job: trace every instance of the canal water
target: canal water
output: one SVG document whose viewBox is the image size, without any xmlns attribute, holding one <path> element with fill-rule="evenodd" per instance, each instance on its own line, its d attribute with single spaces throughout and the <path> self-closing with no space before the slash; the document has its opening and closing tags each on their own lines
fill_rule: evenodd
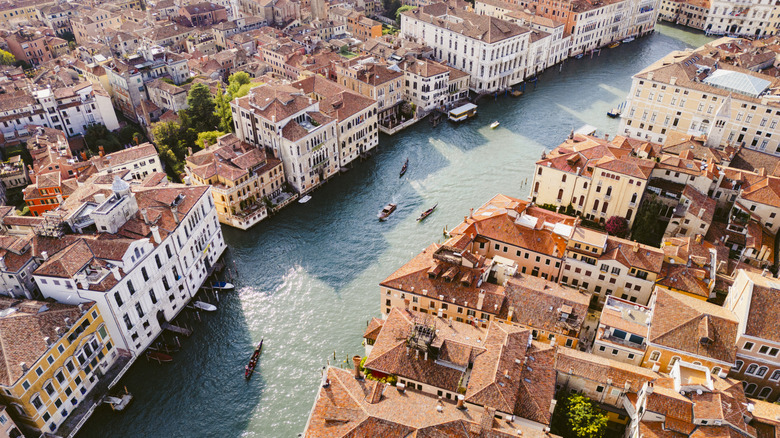
<svg viewBox="0 0 780 438">
<path fill-rule="evenodd" d="M 453 228 L 473 207 L 478 207 L 498 192 L 523 198 L 528 196 L 533 167 L 541 152 L 562 142 L 571 131 L 587 123 L 614 137 L 619 123 L 604 114 L 624 101 L 634 73 L 672 50 L 698 46 L 710 40 L 700 34 L 659 24 L 655 34 L 581 60 L 569 60 L 539 76 L 536 90 L 529 84 L 523 97 L 485 98 L 479 102 L 478 117 L 456 126 L 446 122 L 433 129 L 426 121 L 393 137 L 381 137 L 378 154 L 314 192 L 312 201 L 304 205 L 295 204 L 246 233 L 224 227 L 229 259 L 237 272 L 237 291 L 221 294 L 218 313 L 205 316 L 171 364 L 160 365 L 139 360 L 122 382 L 136 398 L 126 412 L 117 414 L 101 407 L 84 427 L 80 437 L 295 437 L 304 430 L 324 364 L 341 364 L 348 357 L 362 353 L 362 334 L 370 317 L 379 316 L 380 302 L 378 283 L 430 243 L 441 240 L 443 227 Z M 254 347 L 262 339 L 266 340 L 256 373 L 249 383 L 243 379 L 243 369 Z M 377 222 L 376 213 L 388 202 L 398 203 L 398 210 L 384 223 Z M 417 223 L 416 216 L 436 203 L 439 207 L 425 222 Z M 405 177 L 399 178 L 399 170 L 407 157 L 410 164 Z M 501 123 L 497 130 L 488 127 L 495 119 Z"/>
</svg>

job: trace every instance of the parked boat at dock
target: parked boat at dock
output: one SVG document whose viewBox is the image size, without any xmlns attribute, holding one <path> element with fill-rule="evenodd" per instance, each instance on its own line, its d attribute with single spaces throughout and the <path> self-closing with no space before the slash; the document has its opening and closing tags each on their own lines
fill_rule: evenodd
<svg viewBox="0 0 780 438">
<path fill-rule="evenodd" d="M 459 122 L 467 120 L 469 118 L 476 116 L 477 112 L 477 105 L 470 103 L 468 103 L 453 109 L 448 112 L 448 119 L 454 122 Z"/>
<path fill-rule="evenodd" d="M 305 195 L 298 200 L 298 203 L 303 204 L 304 204 L 310 201 L 313 198 L 309 195 Z"/>
<path fill-rule="evenodd" d="M 217 281 L 219 282 L 212 283 L 211 287 L 214 289 L 225 290 L 230 290 L 234 289 L 234 285 L 232 283 L 221 281 Z"/>
<path fill-rule="evenodd" d="M 438 204 L 435 204 L 435 205 L 422 213 L 421 214 L 417 219 L 418 223 L 419 222 L 423 220 L 429 216 L 431 214 L 432 214 L 437 207 Z"/>
<path fill-rule="evenodd" d="M 633 41 L 636 39 L 633 37 L 629 37 L 624 39 L 623 38 L 622 43 L 628 43 Z"/>
<path fill-rule="evenodd" d="M 167 354 L 157 351 L 147 350 L 146 355 L 148 361 L 150 359 L 158 361 L 158 363 L 168 363 L 173 361 L 173 357 Z"/>
<path fill-rule="evenodd" d="M 247 366 L 245 368 L 245 380 L 249 380 L 254 372 L 262 349 L 264 339 L 261 340 L 257 347 L 254 351 Z"/>
<path fill-rule="evenodd" d="M 212 304 L 203 302 L 201 301 L 195 301 L 193 304 L 194 307 L 198 309 L 210 312 L 213 312 L 217 310 L 217 307 Z"/>
<path fill-rule="evenodd" d="M 397 207 L 397 204 L 391 203 L 389 203 L 379 212 L 378 217 L 380 221 L 383 221 L 387 219 L 387 217 L 395 211 Z"/>
</svg>

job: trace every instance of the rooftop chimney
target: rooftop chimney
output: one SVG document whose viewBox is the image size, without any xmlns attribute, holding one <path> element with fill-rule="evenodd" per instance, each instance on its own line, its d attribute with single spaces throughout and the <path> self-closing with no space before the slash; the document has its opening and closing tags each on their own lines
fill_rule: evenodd
<svg viewBox="0 0 780 438">
<path fill-rule="evenodd" d="M 141 209 L 141 214 L 145 223 L 148 225 L 149 223 L 148 215 L 148 211 L 146 208 L 142 208 L 144 209 Z"/>
<path fill-rule="evenodd" d="M 46 251 L 42 251 L 41 254 L 42 259 L 44 260 L 48 260 L 48 252 Z"/>
<path fill-rule="evenodd" d="M 48 346 L 52 344 L 51 339 L 52 338 L 48 337 L 49 336 L 43 338 L 45 344 Z"/>
<path fill-rule="evenodd" d="M 363 379 L 361 375 L 360 368 L 360 363 L 362 358 L 358 355 L 354 355 L 352 359 L 353 359 L 354 369 L 354 375 L 355 379 L 359 380 Z"/>
<path fill-rule="evenodd" d="M 457 397 L 457 406 L 456 404 L 457 409 L 464 410 L 466 409 L 464 402 L 465 398 L 465 396 L 461 394 L 460 393 Z"/>
<path fill-rule="evenodd" d="M 4 271 L 7 270 L 7 266 L 6 264 L 3 256 L 0 256 L 0 270 Z"/>
<path fill-rule="evenodd" d="M 171 211 L 174 218 L 176 224 L 178 224 L 179 223 L 178 204 L 176 205 L 171 207 Z"/>
<path fill-rule="evenodd" d="M 26 362 L 20 362 L 19 366 L 20 366 L 23 372 L 27 372 L 29 368 L 28 367 Z"/>
<path fill-rule="evenodd" d="M 163 243 L 162 242 L 161 236 L 159 231 L 159 227 L 155 225 L 150 227 L 151 232 L 153 236 L 155 243 L 159 244 Z"/>
<path fill-rule="evenodd" d="M 111 271 L 114 277 L 117 281 L 120 281 L 121 280 L 121 276 L 119 271 L 119 267 L 117 266 L 112 266 L 111 269 Z"/>
</svg>

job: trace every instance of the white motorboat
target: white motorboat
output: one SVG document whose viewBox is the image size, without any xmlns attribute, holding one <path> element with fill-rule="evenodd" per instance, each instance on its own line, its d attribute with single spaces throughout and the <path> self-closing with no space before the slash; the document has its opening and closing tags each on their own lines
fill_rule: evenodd
<svg viewBox="0 0 780 438">
<path fill-rule="evenodd" d="M 490 128 L 493 129 L 497 128 L 500 124 L 499 121 L 493 121 L 495 122 L 491 123 Z"/>
<path fill-rule="evenodd" d="M 304 204 L 310 201 L 313 198 L 309 195 L 306 195 L 302 197 L 297 201 L 301 204 Z"/>
<path fill-rule="evenodd" d="M 210 312 L 216 311 L 217 307 L 211 304 L 200 301 L 196 301 L 192 304 L 195 308 Z"/>
</svg>

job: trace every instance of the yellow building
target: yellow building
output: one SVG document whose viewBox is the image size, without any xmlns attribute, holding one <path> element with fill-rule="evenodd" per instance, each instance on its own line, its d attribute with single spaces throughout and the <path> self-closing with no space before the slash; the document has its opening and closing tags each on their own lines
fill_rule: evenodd
<svg viewBox="0 0 780 438">
<path fill-rule="evenodd" d="M 397 119 L 396 109 L 403 101 L 403 84 L 404 76 L 403 72 L 392 70 L 385 65 L 371 62 L 367 54 L 336 65 L 337 82 L 344 87 L 377 101 L 378 120 L 383 124 Z"/>
<path fill-rule="evenodd" d="M 614 216 L 624 217 L 631 225 L 656 162 L 631 156 L 632 148 L 627 139 L 619 136 L 611 140 L 575 134 L 537 162 L 530 200 L 539 205 L 554 205 L 564 209 L 568 207 L 585 218 L 602 223 Z"/>
<path fill-rule="evenodd" d="M 692 51 L 674 51 L 634 75 L 626 106 L 622 113 L 619 132 L 630 137 L 664 143 L 669 132 L 678 131 L 693 135 L 707 134 L 707 146 L 718 147 L 724 144 L 739 145 L 773 154 L 780 154 L 780 106 L 777 99 L 778 78 L 757 71 L 773 66 L 776 54 L 771 51 L 758 51 L 749 41 L 731 38 L 722 38 Z"/>
<path fill-rule="evenodd" d="M 738 320 L 732 312 L 722 307 L 685 295 L 657 288 L 650 303 L 651 311 L 645 355 L 641 365 L 663 373 L 669 373 L 676 362 L 681 361 L 706 367 L 714 374 L 730 369 L 735 364 Z"/>
<path fill-rule="evenodd" d="M 56 433 L 66 436 L 72 425 L 67 422 L 68 417 L 78 411 L 81 403 L 101 379 L 107 379 L 106 375 L 117 360 L 118 352 L 110 337 L 95 303 L 86 303 L 78 306 L 36 301 L 19 301 L 15 299 L 0 297 L 0 346 L 4 358 L 0 384 L 0 398 L 16 422 L 46 433 Z"/>
<path fill-rule="evenodd" d="M 0 28 L 6 29 L 10 29 L 17 25 L 35 20 L 40 20 L 39 12 L 39 8 L 48 5 L 53 5 L 56 3 L 52 0 L 29 0 L 25 1 L 17 1 L 5 2 L 0 8 Z"/>
<path fill-rule="evenodd" d="M 282 192 L 285 181 L 282 162 L 271 156 L 267 156 L 263 150 L 241 141 L 233 134 L 227 134 L 217 139 L 217 144 L 187 157 L 187 171 L 191 179 L 199 184 L 212 186 L 212 192 L 220 222 L 238 228 L 246 230 L 268 216 L 266 200 L 270 201 Z"/>
</svg>

